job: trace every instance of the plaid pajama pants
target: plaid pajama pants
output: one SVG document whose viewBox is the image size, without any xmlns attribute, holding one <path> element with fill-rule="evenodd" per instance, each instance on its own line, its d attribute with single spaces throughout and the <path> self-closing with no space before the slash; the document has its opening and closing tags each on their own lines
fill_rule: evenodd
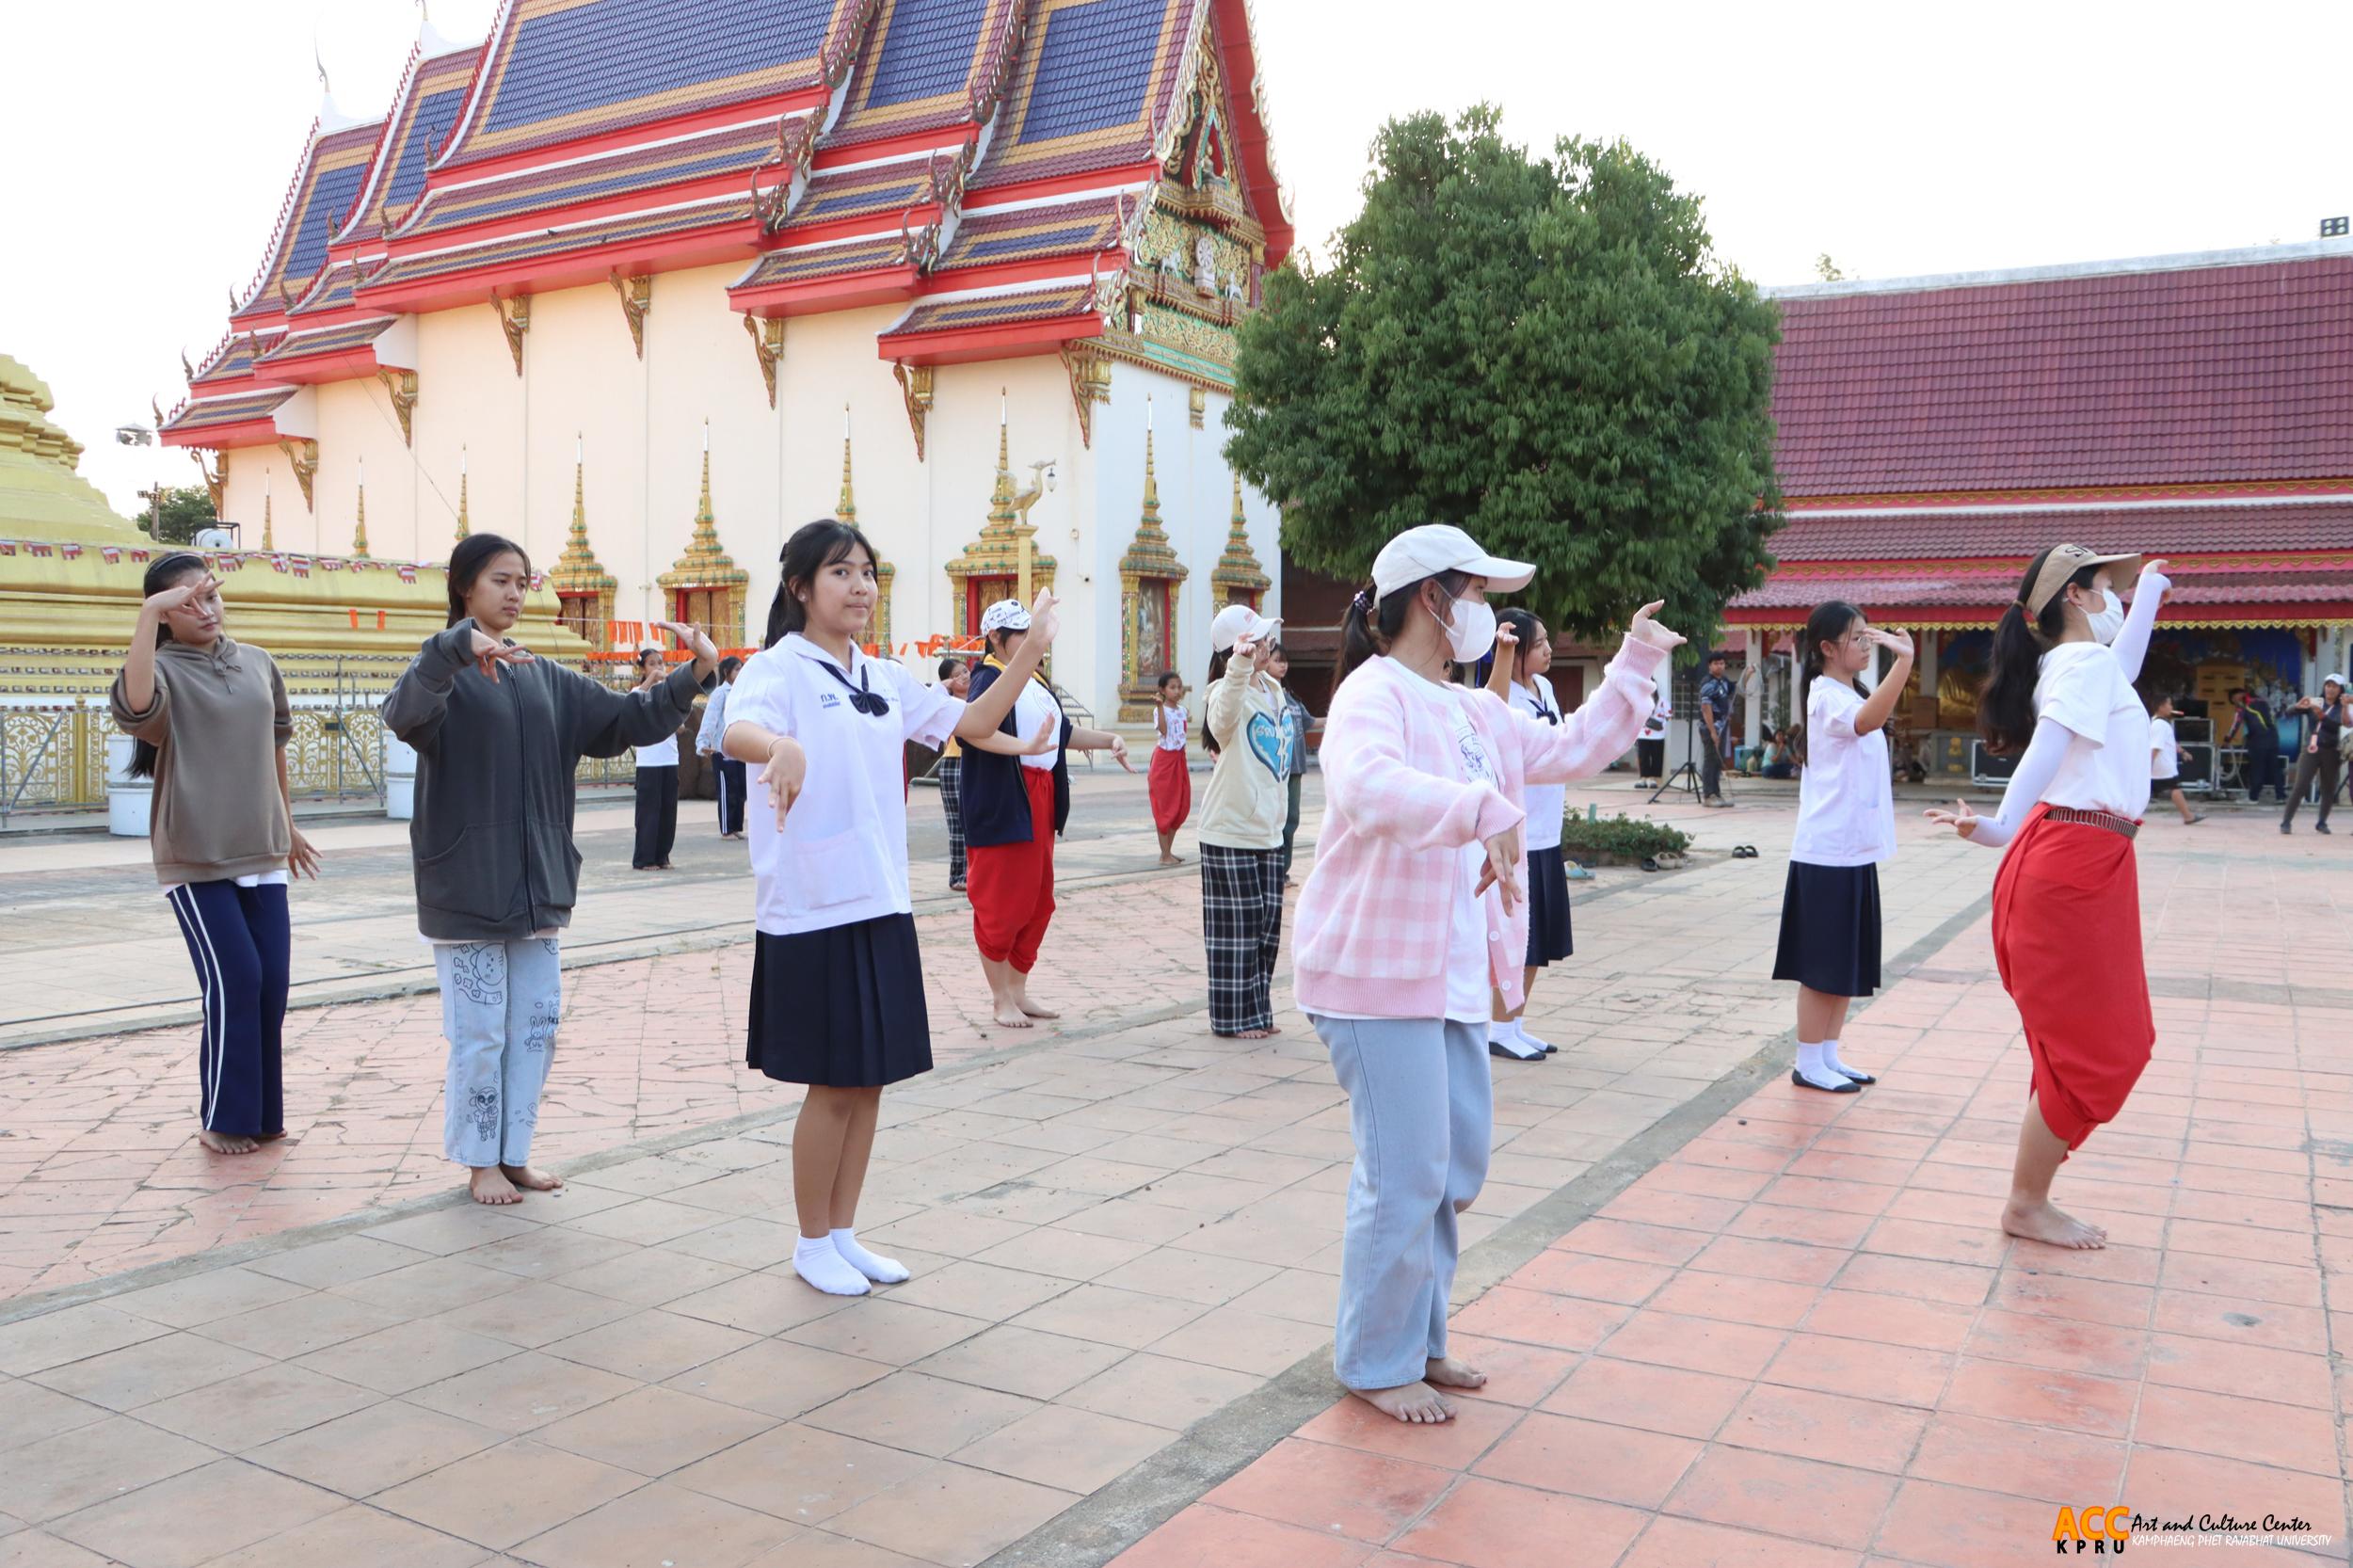
<svg viewBox="0 0 2353 1568">
<path fill-rule="evenodd" d="M 1226 847 L 1204 842 L 1199 845 L 1204 902 L 1204 928 L 1208 957 L 1209 1011 L 1213 1033 L 1227 1036 L 1273 1026 L 1271 992 L 1280 944 L 1283 909 L 1283 854 L 1280 847 L 1261 850 Z"/>
<path fill-rule="evenodd" d="M 941 760 L 937 770 L 940 796 L 949 834 L 952 887 L 960 887 L 968 881 L 967 847 L 961 814 L 961 757 L 951 757 Z"/>
</svg>

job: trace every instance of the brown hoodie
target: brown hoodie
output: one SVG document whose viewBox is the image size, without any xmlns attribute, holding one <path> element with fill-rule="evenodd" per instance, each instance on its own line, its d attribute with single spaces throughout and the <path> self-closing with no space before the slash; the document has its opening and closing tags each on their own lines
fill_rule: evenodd
<svg viewBox="0 0 2353 1568">
<path fill-rule="evenodd" d="M 168 641 L 156 650 L 153 697 L 145 712 L 131 712 L 120 673 L 110 695 L 111 717 L 120 731 L 157 746 L 151 843 L 159 881 L 165 885 L 226 880 L 286 870 L 292 834 L 276 776 L 276 755 L 291 736 L 292 721 L 287 694 L 272 659 L 260 648 L 237 644 L 224 634 L 207 650 Z"/>
</svg>

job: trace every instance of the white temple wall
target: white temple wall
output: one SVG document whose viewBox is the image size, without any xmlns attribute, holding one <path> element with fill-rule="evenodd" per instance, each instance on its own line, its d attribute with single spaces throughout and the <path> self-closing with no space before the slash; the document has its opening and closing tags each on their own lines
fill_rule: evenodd
<svg viewBox="0 0 2353 1568">
<path fill-rule="evenodd" d="M 501 534 L 522 544 L 539 568 L 549 567 L 561 547 L 561 535 L 551 540 L 529 536 L 524 436 L 528 383 L 519 376 L 496 312 L 487 301 L 418 317 L 419 400 L 412 416 L 415 442 L 408 453 L 417 471 L 416 540 L 411 547 L 419 560 L 444 561 L 455 543 L 462 452 L 470 532 Z M 561 486 L 568 505 L 568 459 Z"/>
</svg>

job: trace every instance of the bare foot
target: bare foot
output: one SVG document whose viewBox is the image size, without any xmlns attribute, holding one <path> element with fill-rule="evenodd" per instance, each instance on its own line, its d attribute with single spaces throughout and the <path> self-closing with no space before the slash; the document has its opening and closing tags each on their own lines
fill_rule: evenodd
<svg viewBox="0 0 2353 1568">
<path fill-rule="evenodd" d="M 512 1205 L 520 1201 L 520 1195 L 501 1168 L 490 1167 L 471 1170 L 469 1187 L 473 1200 L 479 1204 L 493 1206 Z"/>
<path fill-rule="evenodd" d="M 1016 1002 L 1000 1002 L 995 1007 L 994 1017 L 997 1024 L 1007 1029 L 1028 1029 L 1033 1027 L 1032 1022 Z"/>
<path fill-rule="evenodd" d="M 564 1184 L 560 1178 L 549 1173 L 527 1166 L 501 1166 L 500 1171 L 515 1188 L 531 1192 L 552 1192 L 561 1190 Z"/>
<path fill-rule="evenodd" d="M 2002 1229 L 2013 1236 L 2068 1249 L 2089 1250 L 2104 1248 L 2107 1238 L 2102 1228 L 2072 1217 L 2046 1201 L 2030 1207 L 2014 1201 L 2005 1207 L 2002 1218 Z"/>
<path fill-rule="evenodd" d="M 1238 1032 L 1234 1037 L 1246 1040 L 1256 1040 L 1269 1038 L 1276 1032 L 1270 1028 L 1256 1028 Z"/>
<path fill-rule="evenodd" d="M 1045 1007 L 1031 1000 L 1025 995 L 1018 1000 L 1017 1004 L 1020 1011 L 1029 1017 L 1033 1019 L 1055 1020 L 1063 1016 L 1059 1011 Z"/>
<path fill-rule="evenodd" d="M 1182 857 L 1172 855 L 1163 855 L 1158 863 L 1164 868 L 1180 866 L 1184 863 Z"/>
<path fill-rule="evenodd" d="M 1410 1384 L 1373 1390 L 1353 1390 L 1358 1397 L 1397 1420 L 1410 1424 L 1440 1423 L 1451 1419 L 1454 1414 L 1453 1408 L 1426 1382 L 1417 1382 Z"/>
<path fill-rule="evenodd" d="M 1484 1372 L 1455 1357 L 1432 1358 L 1426 1362 L 1425 1381 L 1433 1386 L 1470 1389 L 1481 1388 L 1488 1380 Z"/>
<path fill-rule="evenodd" d="M 242 1155 L 253 1152 L 259 1147 L 259 1141 L 249 1137 L 219 1133 L 209 1130 L 199 1130 L 199 1141 L 207 1150 L 225 1155 Z"/>
</svg>

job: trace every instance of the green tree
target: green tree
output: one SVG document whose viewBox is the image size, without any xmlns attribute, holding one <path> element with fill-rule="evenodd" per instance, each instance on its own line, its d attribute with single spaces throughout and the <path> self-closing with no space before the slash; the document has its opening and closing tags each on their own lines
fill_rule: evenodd
<svg viewBox="0 0 2353 1568">
<path fill-rule="evenodd" d="M 138 530 L 154 536 L 157 543 L 178 545 L 191 544 L 198 530 L 215 526 L 217 520 L 208 490 L 201 487 L 161 487 L 159 528 L 157 488 L 138 491 L 145 506 L 135 520 Z"/>
<path fill-rule="evenodd" d="M 1524 601 L 1559 631 L 1602 638 L 1651 598 L 1668 600 L 1662 618 L 1700 643 L 1732 594 L 1762 582 L 1780 503 L 1768 408 L 1779 312 L 1713 254 L 1698 200 L 1627 145 L 1564 138 L 1546 160 L 1503 141 L 1493 106 L 1480 106 L 1452 124 L 1431 113 L 1390 122 L 1376 138 L 1362 213 L 1336 235 L 1327 265 L 1289 265 L 1268 280 L 1265 308 L 1241 327 L 1228 460 L 1283 508 L 1283 549 L 1307 568 L 1362 579 L 1382 544 L 1400 529 L 1429 520 L 1460 522 L 1492 551 L 1539 564 Z"/>
</svg>

